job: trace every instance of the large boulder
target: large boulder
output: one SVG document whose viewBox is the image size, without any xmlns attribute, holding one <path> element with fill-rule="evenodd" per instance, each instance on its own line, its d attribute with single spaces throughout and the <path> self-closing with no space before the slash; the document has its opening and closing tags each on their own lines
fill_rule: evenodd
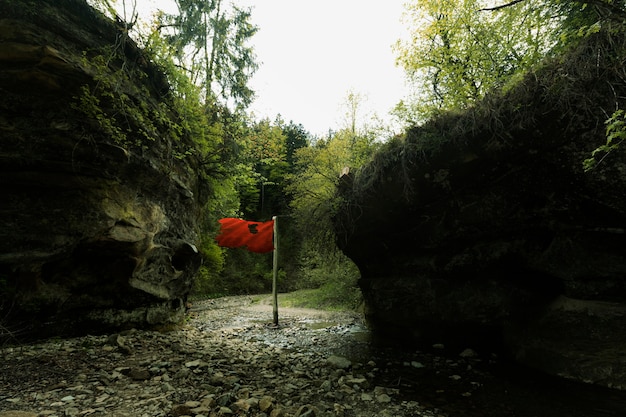
<svg viewBox="0 0 626 417">
<path fill-rule="evenodd" d="M 626 349 L 626 209 L 626 152 L 620 149 L 611 153 L 589 173 L 582 169 L 592 150 L 605 142 L 605 120 L 618 108 L 626 107 L 626 81 L 621 60 L 626 56 L 624 34 L 597 33 L 560 59 L 548 63 L 511 88 L 495 93 L 464 113 L 443 115 L 387 144 L 371 164 L 356 173 L 344 176 L 339 186 L 344 205 L 335 219 L 339 247 L 359 266 L 368 319 L 376 335 L 412 343 L 445 343 L 456 348 L 475 347 L 489 351 L 500 348 L 518 360 L 554 374 L 604 385 L 626 388 L 626 364 L 622 354 Z"/>
<path fill-rule="evenodd" d="M 3 327 L 11 333 L 24 330 L 51 333 L 78 331 L 88 325 L 92 331 L 108 327 L 156 325 L 178 321 L 184 313 L 184 303 L 200 263 L 198 249 L 198 215 L 201 204 L 196 162 L 184 152 L 192 146 L 188 133 L 177 128 L 180 117 L 172 107 L 166 78 L 135 44 L 122 23 L 109 20 L 88 6 L 84 0 L 0 1 L 0 25 L 0 177 L 0 310 Z M 46 324 L 34 329 L 34 323 Z"/>
</svg>

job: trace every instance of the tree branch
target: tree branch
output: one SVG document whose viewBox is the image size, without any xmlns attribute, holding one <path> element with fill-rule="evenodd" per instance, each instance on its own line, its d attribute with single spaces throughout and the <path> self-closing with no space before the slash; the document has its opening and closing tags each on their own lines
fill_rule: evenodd
<svg viewBox="0 0 626 417">
<path fill-rule="evenodd" d="M 525 0 L 513 0 L 508 3 L 501 5 L 493 7 L 487 8 L 479 9 L 479 11 L 495 11 L 503 9 L 514 5 L 523 1 Z"/>
</svg>

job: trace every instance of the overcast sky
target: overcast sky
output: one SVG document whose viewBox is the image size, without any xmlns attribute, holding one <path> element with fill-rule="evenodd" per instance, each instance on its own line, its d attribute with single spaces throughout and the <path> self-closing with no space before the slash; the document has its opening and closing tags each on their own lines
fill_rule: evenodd
<svg viewBox="0 0 626 417">
<path fill-rule="evenodd" d="M 391 45 L 402 35 L 401 17 L 403 0 L 388 0 L 384 2 L 368 0 L 238 0 L 239 5 L 253 5 L 252 20 L 260 28 L 253 40 L 258 59 L 261 65 L 251 84 L 258 97 L 251 109 L 260 116 L 272 118 L 279 113 L 288 121 L 299 123 L 312 133 L 322 134 L 331 129 L 343 127 L 345 109 L 343 105 L 349 89 L 366 97 L 364 113 L 376 112 L 380 118 L 385 118 L 390 110 L 404 95 L 404 78 L 402 70 L 396 67 Z"/>
<path fill-rule="evenodd" d="M 392 46 L 403 34 L 404 26 L 400 21 L 405 0 L 264 0 L 234 0 L 235 5 L 252 7 L 252 22 L 260 29 L 251 41 L 260 66 L 250 84 L 257 96 L 250 109 L 259 118 L 269 117 L 272 121 L 279 113 L 287 122 L 294 121 L 313 134 L 325 135 L 329 129 L 343 128 L 345 108 L 342 104 L 350 90 L 365 97 L 362 115 L 375 113 L 382 119 L 388 119 L 388 113 L 404 95 L 404 72 L 396 66 Z M 151 0 L 152 4 L 167 8 L 168 0 Z"/>
</svg>

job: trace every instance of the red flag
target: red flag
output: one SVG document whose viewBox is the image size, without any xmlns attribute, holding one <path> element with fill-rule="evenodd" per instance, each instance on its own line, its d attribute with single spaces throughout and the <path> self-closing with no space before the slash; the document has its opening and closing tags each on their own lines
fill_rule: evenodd
<svg viewBox="0 0 626 417">
<path fill-rule="evenodd" d="M 274 221 L 272 220 L 265 222 L 256 222 L 243 220 L 235 218 L 224 218 L 219 220 L 221 227 L 221 232 L 216 238 L 219 246 L 232 248 L 245 247 L 251 252 L 262 253 L 270 252 L 274 249 L 273 242 L 273 233 Z"/>
</svg>

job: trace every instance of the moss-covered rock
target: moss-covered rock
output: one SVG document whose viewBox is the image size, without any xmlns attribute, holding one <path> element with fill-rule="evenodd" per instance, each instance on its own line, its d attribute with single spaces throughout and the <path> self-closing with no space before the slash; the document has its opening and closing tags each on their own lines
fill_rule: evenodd
<svg viewBox="0 0 626 417">
<path fill-rule="evenodd" d="M 1 0 L 0 35 L 0 179 L 3 195 L 0 201 L 0 314 L 4 324 L 13 330 L 46 322 L 38 331 L 52 333 L 62 330 L 77 331 L 83 324 L 91 326 L 140 326 L 179 320 L 200 261 L 198 250 L 198 214 L 203 203 L 199 197 L 198 164 L 187 150 L 194 146 L 188 132 L 179 126 L 180 116 L 173 107 L 165 75 L 128 36 L 125 28 L 98 13 L 81 0 Z"/>
</svg>

